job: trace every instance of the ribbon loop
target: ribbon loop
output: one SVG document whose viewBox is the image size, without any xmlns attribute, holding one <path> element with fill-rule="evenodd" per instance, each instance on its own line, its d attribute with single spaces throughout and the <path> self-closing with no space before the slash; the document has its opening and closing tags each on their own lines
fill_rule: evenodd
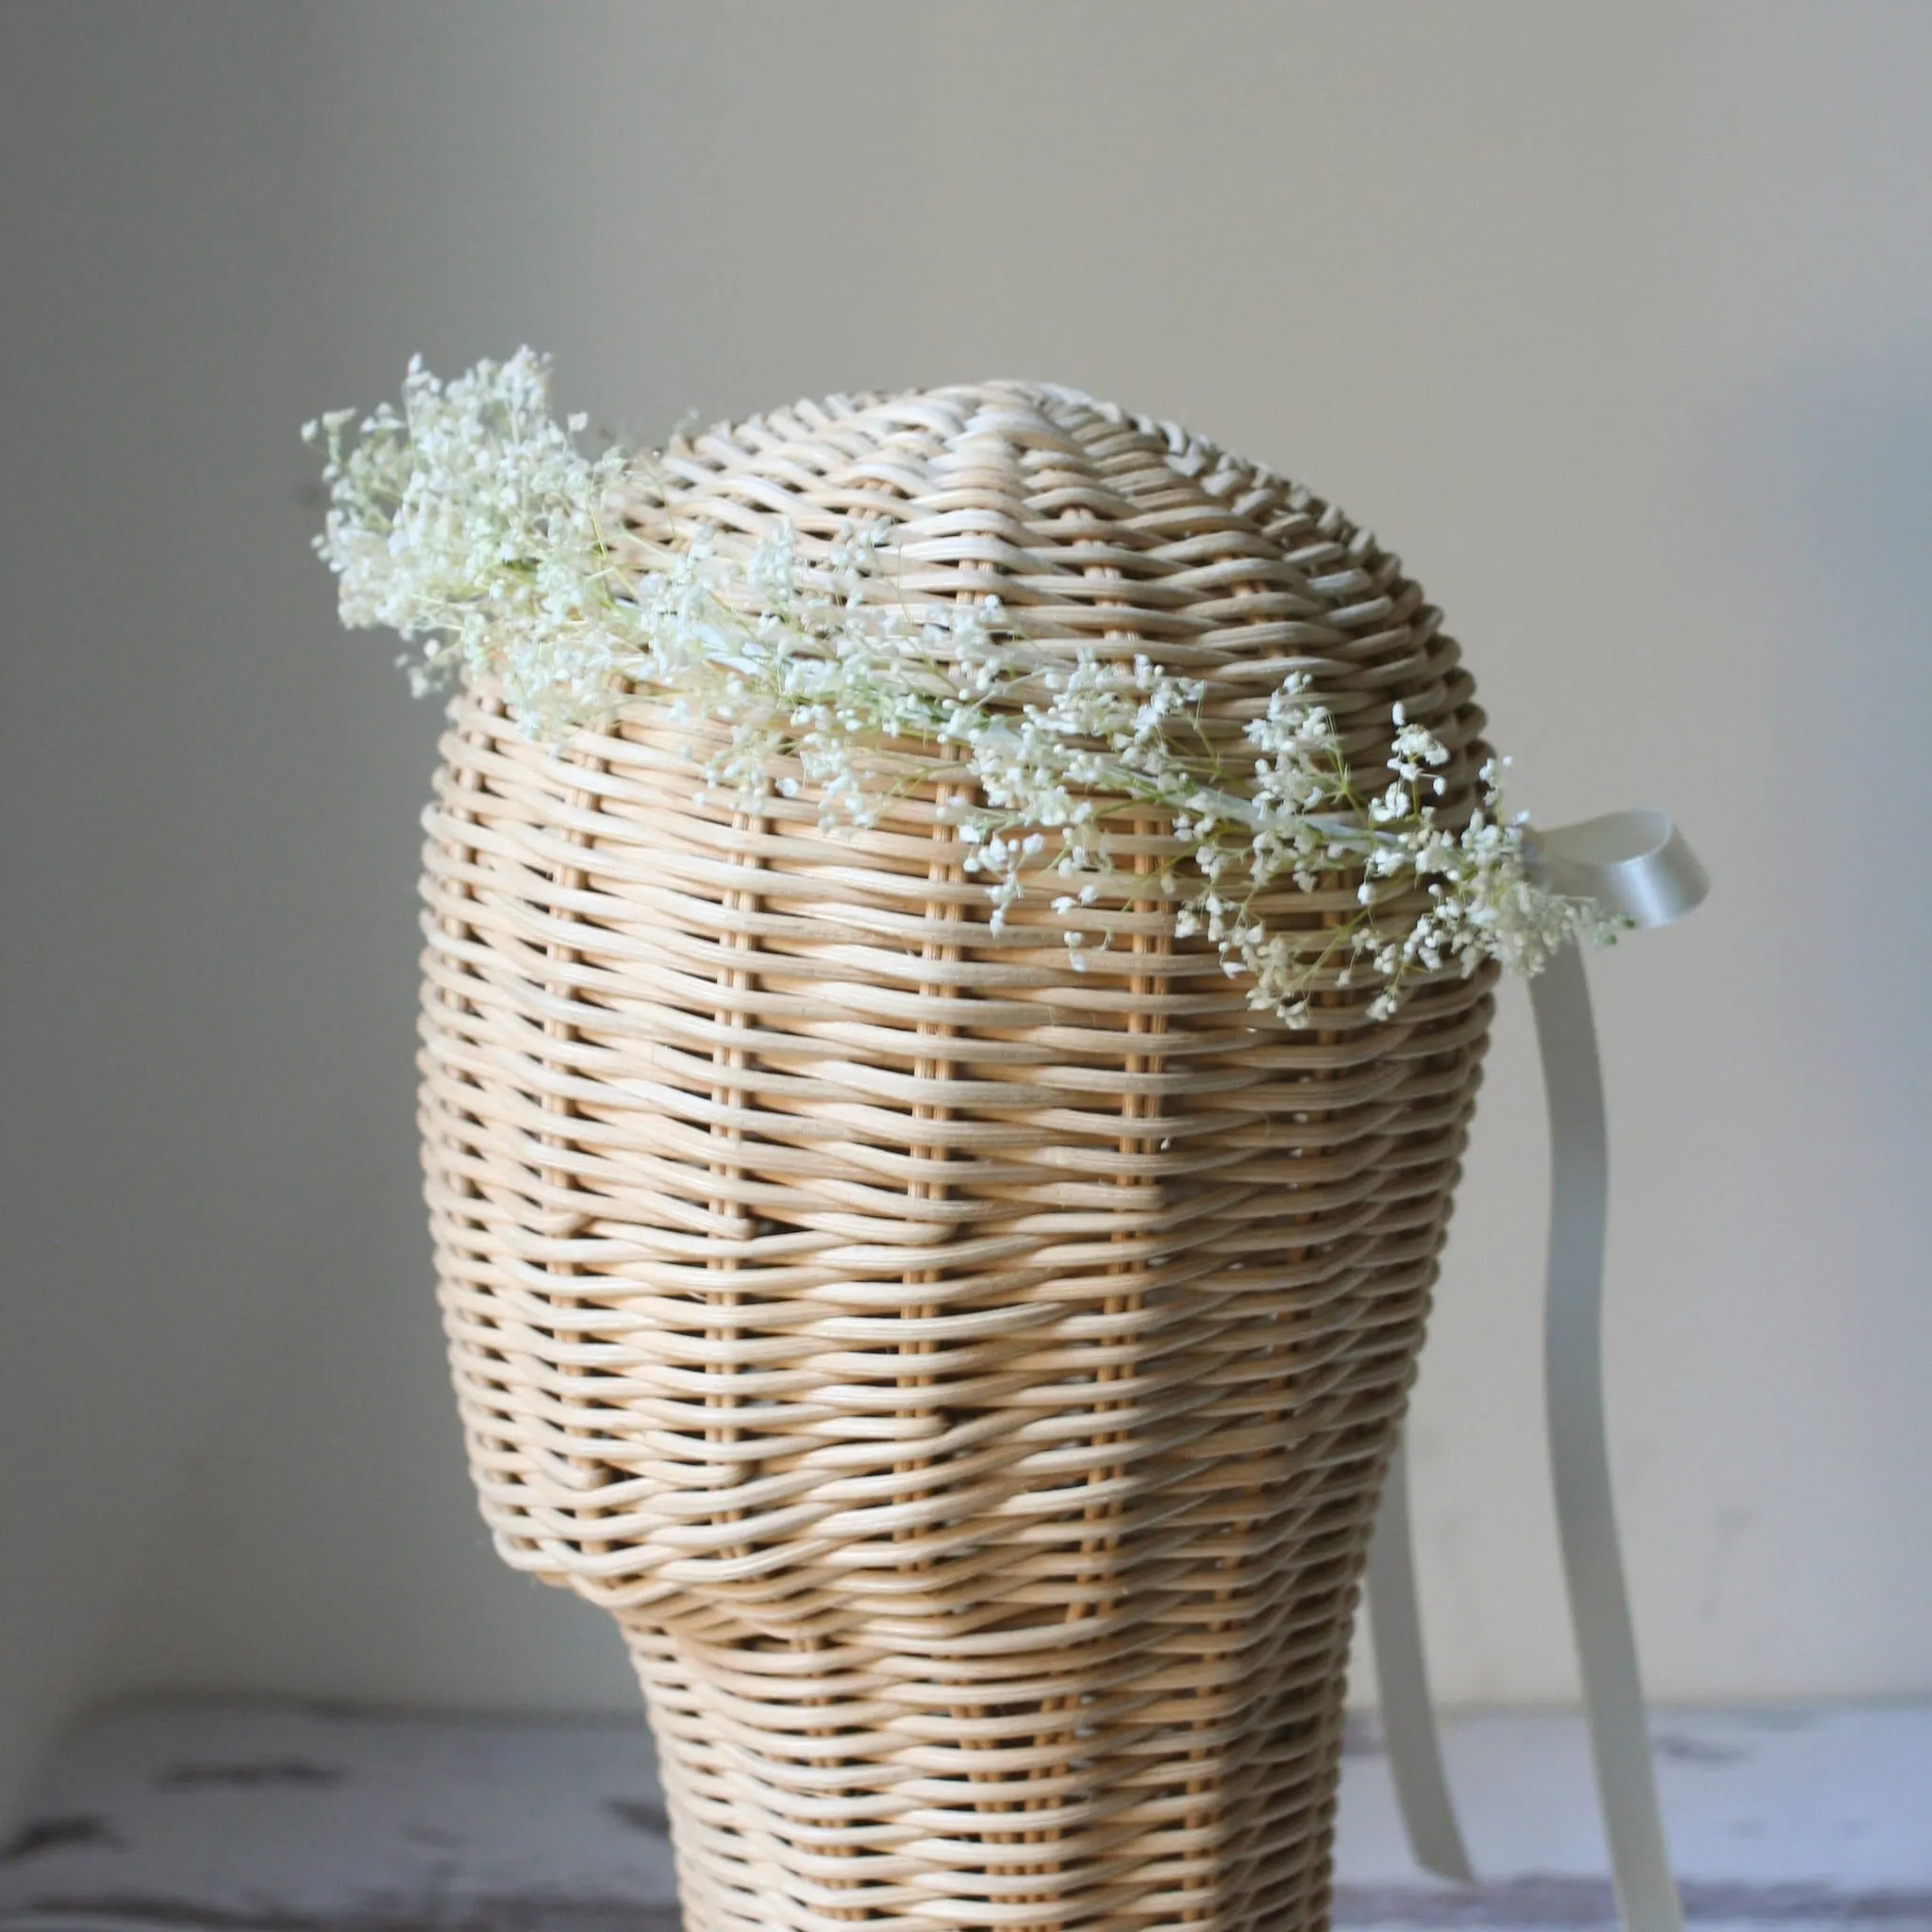
<svg viewBox="0 0 1932 1932">
<path fill-rule="evenodd" d="M 1681 1932 L 1684 1924 L 1658 1809 L 1642 1690 L 1614 1518 L 1603 1400 L 1601 1307 L 1607 1193 L 1607 1140 L 1599 1057 L 1583 961 L 1572 947 L 1560 953 L 1530 985 L 1551 1123 L 1552 1202 L 1545 1302 L 1546 1412 L 1558 1526 L 1596 1773 L 1621 1914 L 1629 1932 Z M 1419 1864 L 1443 1876 L 1471 1883 L 1473 1874 L 1450 1799 L 1424 1660 L 1408 1516 L 1406 1441 L 1397 1441 L 1369 1563 L 1370 1611 L 1386 1739 L 1400 1806 Z M 1708 876 L 1665 812 L 1632 809 L 1525 839 L 1532 875 L 1568 896 L 1591 898 L 1642 928 L 1665 924 L 1693 909 L 1708 892 Z"/>
<path fill-rule="evenodd" d="M 1525 857 L 1530 876 L 1567 896 L 1592 899 L 1643 929 L 1671 924 L 1695 908 L 1708 893 L 1709 877 L 1668 814 L 1650 808 L 1608 814 L 1525 838 Z"/>
</svg>

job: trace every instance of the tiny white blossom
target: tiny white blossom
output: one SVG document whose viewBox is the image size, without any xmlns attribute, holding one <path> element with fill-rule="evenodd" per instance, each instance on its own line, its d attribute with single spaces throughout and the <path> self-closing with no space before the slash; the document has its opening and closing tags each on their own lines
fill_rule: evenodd
<svg viewBox="0 0 1932 1932">
<path fill-rule="evenodd" d="M 325 445 L 330 508 L 317 548 L 338 575 L 343 623 L 391 627 L 420 651 L 402 659 L 418 692 L 463 668 L 498 678 L 511 714 L 530 737 L 557 743 L 577 728 L 605 726 L 623 702 L 656 702 L 675 724 L 711 719 L 729 728 L 696 793 L 747 813 L 809 794 L 824 831 L 875 825 L 895 782 L 885 758 L 891 746 L 963 746 L 974 791 L 941 807 L 963 844 L 962 870 L 983 881 L 996 933 L 1024 894 L 1022 869 L 1041 860 L 1064 888 L 1049 903 L 1060 919 L 1094 905 L 1115 874 L 1113 815 L 1126 809 L 1165 813 L 1174 852 L 1155 879 L 1112 890 L 1165 903 L 1175 940 L 1206 940 L 1255 1008 L 1304 1026 L 1317 987 L 1379 979 L 1368 1016 L 1391 1018 L 1413 972 L 1474 971 L 1486 958 L 1532 973 L 1562 943 L 1612 937 L 1615 921 L 1532 883 L 1524 859 L 1524 818 L 1500 816 L 1505 759 L 1487 757 L 1477 771 L 1478 803 L 1460 830 L 1438 823 L 1435 802 L 1449 798 L 1448 747 L 1395 701 L 1386 787 L 1358 792 L 1329 710 L 1300 670 L 1284 675 L 1231 759 L 1199 727 L 1208 688 L 1141 651 L 1124 664 L 1081 644 L 1070 656 L 1029 642 L 995 596 L 916 611 L 881 588 L 891 535 L 884 521 L 845 527 L 808 559 L 791 521 L 774 517 L 749 550 L 701 527 L 652 570 L 620 571 L 604 541 L 604 501 L 632 464 L 620 449 L 590 459 L 575 447 L 589 420 L 549 415 L 547 360 L 524 350 L 443 384 L 412 360 L 399 410 L 329 411 L 302 426 L 305 440 Z M 1284 887 L 1310 894 L 1353 873 L 1356 913 L 1338 927 L 1272 929 L 1258 905 Z M 1083 972 L 1111 942 L 1070 927 L 1061 936 L 1071 967 Z M 1400 928 L 1379 923 L 1389 907 L 1424 902 Z"/>
</svg>

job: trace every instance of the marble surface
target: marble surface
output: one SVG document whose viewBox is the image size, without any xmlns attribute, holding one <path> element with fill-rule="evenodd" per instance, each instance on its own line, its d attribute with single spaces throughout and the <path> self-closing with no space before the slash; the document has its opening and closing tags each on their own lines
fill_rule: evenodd
<svg viewBox="0 0 1932 1932">
<path fill-rule="evenodd" d="M 170 1704 L 111 1711 L 79 1732 L 48 1768 L 0 1858 L 0 1932 L 677 1932 L 673 1870 L 648 1741 L 640 1724 L 435 1719 L 270 1705 Z M 1932 1932 L 1932 1705 L 1658 1714 L 1653 1731 L 1674 1853 L 1692 1926 L 1734 1932 L 1813 1932 L 1852 1927 Z M 1472 1713 L 1450 1719 L 1446 1744 L 1465 1829 L 1485 1883 L 1472 1890 L 1434 1882 L 1410 1866 L 1373 1720 L 1351 1732 L 1338 1845 L 1337 1926 L 1354 1928 L 1508 1927 L 1513 1932 L 1580 1932 L 1615 1925 L 1580 1721 L 1562 1713 Z"/>
</svg>

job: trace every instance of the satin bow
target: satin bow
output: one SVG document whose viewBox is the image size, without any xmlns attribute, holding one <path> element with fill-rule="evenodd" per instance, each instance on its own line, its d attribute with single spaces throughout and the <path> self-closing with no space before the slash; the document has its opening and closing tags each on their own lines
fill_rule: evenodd
<svg viewBox="0 0 1932 1932">
<path fill-rule="evenodd" d="M 1639 1666 L 1614 1517 L 1604 1415 L 1601 1316 L 1607 1185 L 1607 1140 L 1599 1058 L 1583 960 L 1570 946 L 1530 982 L 1551 1127 L 1552 1203 L 1545 1295 L 1546 1418 L 1561 1547 L 1596 1775 L 1621 1917 L 1628 1932 L 1682 1932 L 1684 1921 L 1661 1824 Z M 1426 1677 L 1415 1586 L 1406 1441 L 1397 1441 L 1368 1561 L 1369 1607 L 1385 1738 L 1400 1807 L 1418 1863 L 1447 1879 L 1475 1882 L 1450 1798 Z M 1691 911 L 1708 892 L 1708 876 L 1664 812 L 1632 809 L 1532 836 L 1524 841 L 1532 877 L 1567 895 L 1591 898 L 1642 928 L 1665 924 Z"/>
</svg>

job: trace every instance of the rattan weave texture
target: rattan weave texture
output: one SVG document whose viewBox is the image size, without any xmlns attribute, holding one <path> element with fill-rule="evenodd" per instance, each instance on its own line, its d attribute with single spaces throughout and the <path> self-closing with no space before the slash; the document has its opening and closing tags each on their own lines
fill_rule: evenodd
<svg viewBox="0 0 1932 1932">
<path fill-rule="evenodd" d="M 692 1932 L 822 1932 L 836 1925 L 1303 1929 L 1324 1924 L 1349 1626 L 1382 1473 L 1411 1377 L 1488 1034 L 1491 972 L 1420 985 L 1393 1022 L 1368 1022 L 1369 986 L 1335 989 L 1309 1031 L 1253 1012 L 1205 941 L 1174 941 L 1158 901 L 1125 888 L 1091 915 L 1109 945 L 1074 973 L 1043 887 L 998 932 L 942 807 L 963 768 L 908 752 L 908 780 L 874 830 L 823 834 L 809 796 L 744 813 L 699 794 L 704 737 L 637 700 L 559 755 L 522 741 L 486 684 L 455 701 L 428 829 L 423 1123 L 428 1193 L 455 1374 L 482 1507 L 507 1559 L 611 1607 L 630 1641 L 659 1740 Z M 1205 727 L 1235 736 L 1289 668 L 1308 669 L 1357 761 L 1379 773 L 1396 698 L 1451 748 L 1445 816 L 1473 803 L 1482 721 L 1456 648 L 1396 561 L 1326 503 L 1190 435 L 1052 386 L 997 383 L 804 406 L 678 442 L 631 505 L 624 554 L 636 561 L 701 521 L 731 539 L 788 515 L 812 557 L 856 516 L 891 521 L 900 591 L 914 603 L 994 590 L 1037 640 L 1152 655 L 1209 683 Z M 1354 897 L 1341 875 L 1282 915 L 1332 924 Z M 1123 871 L 1151 873 L 1164 828 L 1150 817 L 1121 843 Z"/>
</svg>

